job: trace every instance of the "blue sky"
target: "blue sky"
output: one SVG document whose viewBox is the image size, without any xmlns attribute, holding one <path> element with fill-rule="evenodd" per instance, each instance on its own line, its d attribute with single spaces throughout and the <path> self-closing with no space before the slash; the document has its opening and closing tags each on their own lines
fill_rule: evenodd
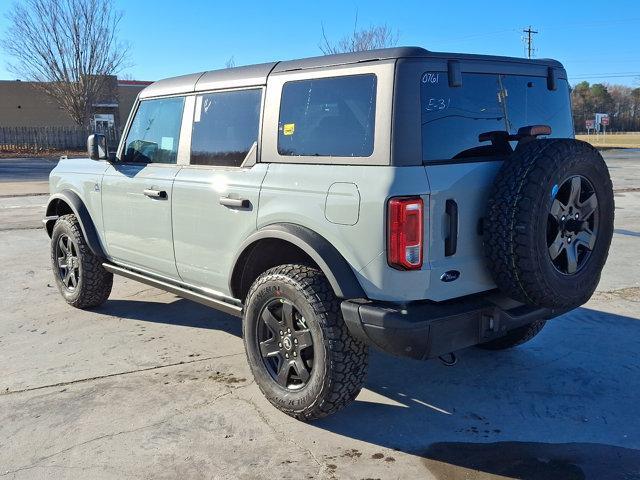
<svg viewBox="0 0 640 480">
<path fill-rule="evenodd" d="M 323 1 L 291 2 L 248 1 L 220 2 L 208 0 L 175 1 L 171 0 L 114 0 L 124 14 L 120 37 L 130 43 L 132 66 L 125 71 L 135 79 L 148 80 L 222 67 L 231 55 L 239 65 L 320 55 L 318 45 L 321 40 L 321 22 L 330 39 L 337 39 L 352 29 L 357 10 L 360 26 L 384 23 L 399 31 L 399 45 L 417 45 L 436 51 L 451 51 L 516 56 L 524 56 L 521 28 L 531 25 L 541 33 L 534 36 L 537 57 L 554 57 L 565 64 L 572 84 L 583 80 L 640 86 L 640 0 L 598 1 L 553 1 L 540 0 L 536 2 L 458 0 L 454 2 L 412 1 Z M 11 0 L 0 0 L 0 36 L 4 35 L 7 24 L 4 14 L 11 4 Z M 3 53 L 0 57 L 0 79 L 14 78 L 5 68 L 6 60 Z"/>
</svg>

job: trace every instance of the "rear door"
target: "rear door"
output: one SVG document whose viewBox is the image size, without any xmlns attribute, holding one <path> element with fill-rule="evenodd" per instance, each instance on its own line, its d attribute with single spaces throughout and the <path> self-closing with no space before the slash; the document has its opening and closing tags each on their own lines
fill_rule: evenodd
<svg viewBox="0 0 640 480">
<path fill-rule="evenodd" d="M 573 137 L 573 130 L 570 108 L 568 83 L 559 78 L 555 89 L 549 89 L 546 66 L 533 66 L 528 70 L 491 63 L 466 66 L 468 71 L 462 71 L 460 84 L 452 86 L 446 71 L 425 70 L 420 81 L 421 111 L 422 155 L 431 189 L 430 208 L 430 242 L 428 253 L 433 274 L 430 291 L 431 298 L 439 300 L 495 288 L 485 261 L 482 240 L 482 220 L 495 176 L 516 142 L 481 142 L 478 137 L 482 132 L 501 131 L 515 134 L 519 128 L 529 125 L 544 124 L 551 126 L 554 137 Z M 448 283 L 455 271 L 460 274 L 456 281 Z"/>
<path fill-rule="evenodd" d="M 180 97 L 143 100 L 138 107 L 126 137 L 120 160 L 111 164 L 105 172 L 102 183 L 102 195 L 104 234 L 109 255 L 120 263 L 173 278 L 177 277 L 173 247 L 171 212 L 173 181 L 179 169 L 177 162 L 182 117 L 185 99 Z"/>
<path fill-rule="evenodd" d="M 195 108 L 190 140 L 190 160 L 176 176 L 173 191 L 173 224 L 175 257 L 178 272 L 184 282 L 228 294 L 228 281 L 233 258 L 241 242 L 256 229 L 256 222 L 260 187 L 267 171 L 267 164 L 256 163 L 263 93 L 262 87 L 200 93 L 195 98 Z"/>
</svg>

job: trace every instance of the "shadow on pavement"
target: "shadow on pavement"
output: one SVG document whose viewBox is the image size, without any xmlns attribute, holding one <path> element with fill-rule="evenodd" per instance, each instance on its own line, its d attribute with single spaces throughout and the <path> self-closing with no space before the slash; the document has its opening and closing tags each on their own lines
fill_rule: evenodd
<svg viewBox="0 0 640 480">
<path fill-rule="evenodd" d="M 479 471 L 510 478 L 529 480 L 562 480 L 605 479 L 616 478 L 629 480 L 640 478 L 640 457 L 637 450 L 594 443 L 566 443 L 560 444 L 525 442 L 470 443 L 451 442 L 451 443 L 433 443 L 424 454 L 427 465 L 432 473 L 443 479 L 459 478 L 460 474 L 458 467 L 462 466 L 468 470 Z"/>
<path fill-rule="evenodd" d="M 640 479 L 640 351 L 637 347 L 640 336 L 640 320 L 584 308 L 580 308 L 548 323 L 539 336 L 527 344 L 515 349 L 495 352 L 472 348 L 459 352 L 459 364 L 449 368 L 436 361 L 421 362 L 395 358 L 380 354 L 372 355 L 366 392 L 349 408 L 338 414 L 316 422 L 313 426 L 366 442 L 420 456 L 438 479 L 469 478 L 469 469 L 524 479 Z"/>
<path fill-rule="evenodd" d="M 170 303 L 163 303 L 159 302 L 112 299 L 93 311 L 101 314 L 117 316 L 121 318 L 156 323 L 168 324 L 189 327 L 219 330 L 240 337 L 242 333 L 242 325 L 240 319 L 194 302 L 183 299 L 178 299 Z"/>
</svg>

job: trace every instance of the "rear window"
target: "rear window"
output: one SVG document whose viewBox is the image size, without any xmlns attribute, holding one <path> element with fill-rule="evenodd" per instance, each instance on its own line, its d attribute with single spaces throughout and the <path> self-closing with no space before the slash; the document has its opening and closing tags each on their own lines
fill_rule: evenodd
<svg viewBox="0 0 640 480">
<path fill-rule="evenodd" d="M 464 73 L 461 87 L 449 87 L 446 72 L 426 72 L 421 78 L 422 136 L 423 161 L 437 161 L 494 154 L 490 142 L 478 142 L 478 135 L 484 132 L 502 130 L 514 134 L 521 127 L 536 124 L 544 124 L 552 127 L 552 137 L 572 137 L 573 131 L 568 82 L 562 79 L 557 79 L 557 90 L 548 90 L 546 77 Z"/>
<path fill-rule="evenodd" d="M 376 86 L 376 76 L 372 74 L 361 75 L 314 79 L 288 82 L 283 85 L 278 131 L 278 151 L 281 156 L 312 156 L 367 157 L 373 153 Z"/>
<path fill-rule="evenodd" d="M 240 167 L 252 149 L 258 138 L 262 89 L 250 89 L 211 93 L 197 96 L 191 142 L 191 164 L 230 167 Z"/>
</svg>

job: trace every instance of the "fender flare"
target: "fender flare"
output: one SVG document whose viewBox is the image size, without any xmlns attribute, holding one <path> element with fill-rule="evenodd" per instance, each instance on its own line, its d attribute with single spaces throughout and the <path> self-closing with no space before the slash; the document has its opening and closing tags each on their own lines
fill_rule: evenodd
<svg viewBox="0 0 640 480">
<path fill-rule="evenodd" d="M 46 216 L 44 220 L 46 230 L 50 237 L 53 229 L 53 225 L 58 218 L 57 209 L 57 204 L 61 201 L 68 205 L 78 220 L 83 234 L 88 246 L 95 255 L 102 258 L 107 258 L 99 239 L 95 225 L 84 203 L 78 194 L 71 190 L 63 190 L 52 195 L 49 199 L 46 210 Z"/>
<path fill-rule="evenodd" d="M 310 257 L 318 266 L 328 280 L 337 297 L 342 298 L 366 298 L 366 295 L 349 264 L 335 247 L 326 239 L 311 229 L 300 225 L 288 223 L 269 224 L 249 236 L 241 245 L 232 262 L 232 274 L 229 280 L 229 290 L 233 293 L 233 280 L 238 272 L 239 261 L 245 252 L 249 251 L 256 242 L 265 239 L 277 239 L 286 241 L 298 247 Z"/>
</svg>

